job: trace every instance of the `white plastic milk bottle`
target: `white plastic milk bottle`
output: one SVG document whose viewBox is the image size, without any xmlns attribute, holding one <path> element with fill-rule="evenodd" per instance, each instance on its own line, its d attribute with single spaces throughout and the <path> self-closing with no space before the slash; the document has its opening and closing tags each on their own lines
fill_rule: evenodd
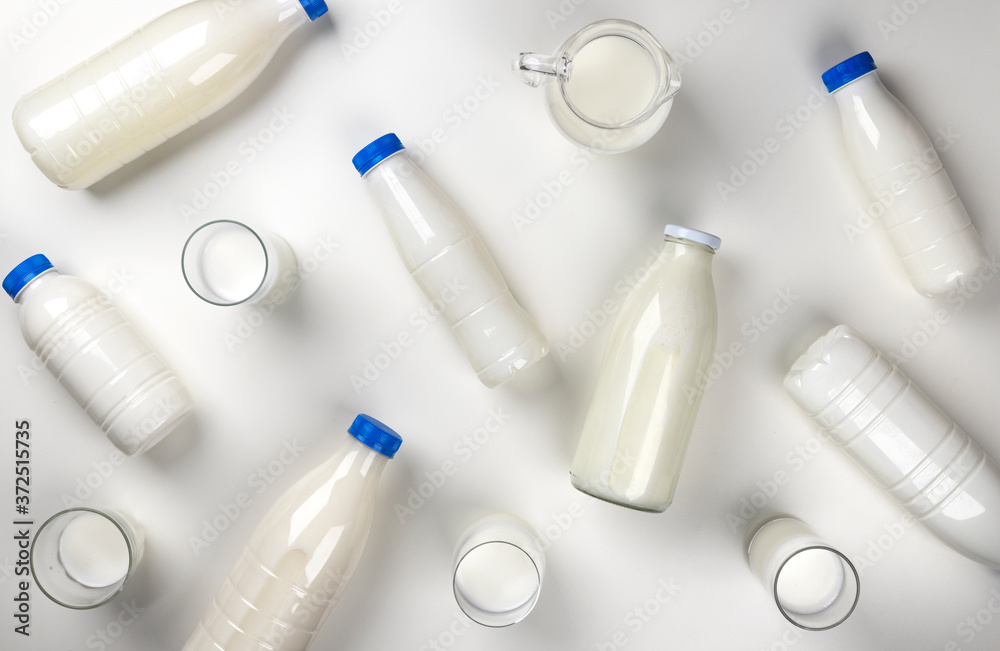
<svg viewBox="0 0 1000 651">
<path fill-rule="evenodd" d="M 224 107 L 250 85 L 264 69 L 285 39 L 297 28 L 328 12 L 324 0 L 198 0 L 172 10 L 21 99 L 13 111 L 15 132 L 37 166 L 54 184 L 67 189 L 85 189 L 133 160 Z"/>
<path fill-rule="evenodd" d="M 708 372 L 715 349 L 717 333 L 717 305 L 711 271 L 712 260 L 722 240 L 711 234 L 670 224 L 665 229 L 666 243 L 649 278 L 633 290 L 626 300 L 614 324 L 571 470 L 571 481 L 576 488 L 601 499 L 635 509 L 662 512 L 671 504 L 702 395 L 698 379 Z"/>
<path fill-rule="evenodd" d="M 296 483 L 267 512 L 229 576 L 182 651 L 302 651 L 307 648 L 328 613 L 336 605 L 359 562 L 371 527 L 378 483 L 385 466 L 402 444 L 399 435 L 382 423 L 362 413 L 348 429 L 351 436 L 332 457 Z"/>
<path fill-rule="evenodd" d="M 784 388 L 806 413 L 894 499 L 935 535 L 962 555 L 999 570 L 1000 566 L 1000 468 L 967 434 L 882 353 L 847 326 L 840 325 L 818 340 L 795 362 L 784 381 Z"/>
<path fill-rule="evenodd" d="M 983 267 L 987 252 L 928 135 L 907 109 L 880 82 L 872 56 L 864 51 L 823 73 L 823 81 L 837 102 L 847 148 L 858 176 L 882 213 L 880 219 L 916 290 L 926 296 L 940 296 L 955 290 L 962 283 L 977 275 Z"/>
<path fill-rule="evenodd" d="M 103 430 L 114 445 L 127 455 L 142 453 L 154 445 L 177 426 L 193 408 L 192 397 L 171 370 L 135 328 L 101 291 L 84 280 L 59 274 L 44 255 L 34 255 L 15 267 L 3 281 L 3 288 L 20 307 L 20 326 L 25 341 L 50 371 Z"/>
<path fill-rule="evenodd" d="M 538 361 L 549 352 L 549 343 L 532 319 L 513 297 L 504 279 L 479 235 L 455 204 L 412 162 L 396 134 L 387 134 L 362 149 L 353 159 L 353 163 L 368 185 L 380 207 L 403 262 L 427 297 L 443 304 L 443 316 L 450 325 L 482 382 L 491 389 L 509 380 L 517 373 Z"/>
</svg>

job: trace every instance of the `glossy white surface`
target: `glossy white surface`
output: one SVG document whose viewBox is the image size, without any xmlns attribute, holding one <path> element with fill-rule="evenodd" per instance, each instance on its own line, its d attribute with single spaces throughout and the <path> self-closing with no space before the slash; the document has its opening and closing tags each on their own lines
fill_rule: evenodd
<svg viewBox="0 0 1000 651">
<path fill-rule="evenodd" d="M 1000 570 L 1000 549 L 995 542 L 1000 538 L 1000 470 L 975 442 L 889 359 L 849 327 L 841 325 L 816 341 L 793 365 L 783 384 L 792 397 L 884 490 L 951 547 L 979 562 Z"/>
<path fill-rule="evenodd" d="M 942 164 L 931 139 L 909 111 L 883 85 L 876 70 L 866 74 L 834 91 L 833 96 L 840 110 L 845 142 L 859 178 L 882 209 L 880 219 L 916 290 L 926 296 L 944 296 L 981 273 L 988 254 L 964 205 Z"/>
<path fill-rule="evenodd" d="M 177 427 L 193 408 L 193 399 L 183 384 L 141 334 L 97 287 L 80 278 L 59 274 L 56 267 L 33 278 L 16 296 L 23 339 L 44 365 L 102 430 L 118 449 L 129 455 L 144 453 Z"/>
<path fill-rule="evenodd" d="M 257 526 L 233 569 L 184 647 L 184 651 L 271 651 L 304 651 L 332 608 L 336 605 L 362 557 L 376 506 L 376 488 L 389 459 L 349 436 L 334 455 L 304 477 L 278 499 Z"/>
<path fill-rule="evenodd" d="M 663 249 L 644 280 L 630 295 L 616 316 L 570 472 L 574 485 L 582 491 L 614 503 L 648 511 L 663 512 L 672 502 L 703 395 L 716 344 L 718 315 L 712 272 L 715 251 L 701 243 L 667 237 Z"/>
<path fill-rule="evenodd" d="M 881 32 L 902 0 L 660 2 L 589 0 L 562 19 L 557 1 L 400 3 L 400 10 L 358 54 L 348 50 L 386 0 L 331 3 L 332 14 L 288 40 L 259 80 L 233 104 L 84 193 L 56 189 L 30 162 L 10 129 L 0 129 L 1 263 L 7 269 L 39 250 L 104 289 L 172 364 L 199 399 L 196 417 L 144 456 L 123 461 L 53 378 L 31 366 L 32 354 L 20 341 L 15 306 L 0 311 L 2 418 L 0 567 L 13 570 L 13 421 L 32 419 L 32 516 L 37 525 L 80 491 L 88 504 L 121 504 L 147 528 L 148 555 L 118 601 L 91 612 L 68 612 L 32 590 L 32 638 L 0 626 L 0 644 L 20 651 L 85 650 L 129 622 L 106 651 L 175 651 L 182 646 L 268 508 L 313 466 L 334 453 L 344 422 L 363 410 L 398 428 L 406 443 L 384 475 L 365 560 L 315 643 L 320 648 L 417 651 L 451 641 L 451 651 L 584 650 L 626 639 L 625 651 L 748 649 L 754 651 L 932 650 L 996 651 L 1000 620 L 989 608 L 1000 574 L 954 553 L 910 517 L 816 429 L 780 386 L 797 354 L 839 322 L 850 323 L 881 349 L 907 360 L 902 369 L 994 457 L 1000 458 L 996 403 L 1000 390 L 1000 279 L 983 279 L 974 293 L 931 301 L 915 293 L 882 231 L 858 214 L 871 203 L 851 169 L 836 108 L 819 81 L 824 69 L 864 49 L 872 50 L 888 86 L 935 136 L 952 142 L 940 155 L 990 250 L 1000 250 L 995 141 L 1000 9 L 994 1 L 926 2 L 895 31 Z M 570 485 L 568 471 L 612 327 L 604 306 L 620 306 L 635 276 L 660 246 L 666 221 L 678 221 L 725 238 L 714 268 L 719 310 L 718 365 L 707 388 L 673 505 L 662 515 L 643 514 L 586 499 Z M 349 162 L 358 149 L 390 130 L 428 150 L 418 162 L 473 219 L 512 290 L 554 345 L 552 354 L 518 381 L 491 391 L 477 382 L 457 342 L 405 272 L 368 191 Z M 668 120 L 651 142 L 625 155 L 588 157 L 553 130 L 540 96 L 509 71 L 519 48 L 552 48 L 585 24 L 618 15 L 649 27 L 672 53 L 698 52 L 688 38 L 710 44 L 683 66 L 684 84 Z M 858 610 L 837 629 L 812 635 L 791 627 L 748 570 L 743 548 L 752 503 L 800 517 L 859 566 L 864 586 Z M 517 626 L 495 630 L 474 625 L 458 612 L 450 580 L 455 540 L 471 520 L 498 510 L 522 516 L 545 536 L 547 565 L 542 595 L 532 614 Z M 215 218 L 248 219 L 287 238 L 301 261 L 303 282 L 279 309 L 215 308 L 194 297 L 179 274 L 180 249 L 196 225 Z M 180 0 L 71 0 L 15 53 L 6 35 L 40 10 L 37 0 L 6 0 L 0 13 L 0 103 L 10 112 L 18 98 L 122 35 L 180 4 Z M 724 199 L 718 186 L 773 137 L 766 163 Z M 392 360 L 368 386 L 351 384 L 375 358 Z M 17 576 L 0 571 L 0 601 L 12 605 Z M 512 218 L 560 191 L 519 228 Z M 725 9 L 732 12 L 719 37 L 707 30 Z M 246 494 L 236 520 L 219 510 Z M 195 553 L 191 538 L 214 538 Z"/>
<path fill-rule="evenodd" d="M 487 248 L 475 228 L 443 190 L 413 163 L 405 149 L 381 161 L 369 170 L 364 177 L 405 266 L 431 303 L 431 307 L 450 325 L 480 380 L 488 387 L 493 388 L 505 383 L 543 358 L 549 351 L 549 343 L 528 314 L 517 302 Z"/>
<path fill-rule="evenodd" d="M 58 186 L 76 190 L 86 188 L 228 104 L 257 77 L 292 30 L 310 21 L 298 0 L 240 0 L 236 2 L 197 0 L 164 14 L 22 98 L 14 110 L 14 125 L 22 144 L 42 172 Z"/>
</svg>

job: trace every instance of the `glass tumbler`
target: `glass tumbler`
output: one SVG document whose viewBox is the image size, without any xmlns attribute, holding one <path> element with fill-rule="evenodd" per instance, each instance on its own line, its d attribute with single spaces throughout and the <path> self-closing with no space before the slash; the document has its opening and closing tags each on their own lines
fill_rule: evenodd
<svg viewBox="0 0 1000 651">
<path fill-rule="evenodd" d="M 538 599 L 544 573 L 544 554 L 539 536 L 527 523 L 511 515 L 498 514 L 482 518 L 472 523 L 461 536 L 455 550 L 453 573 L 453 589 L 458 604 L 465 614 L 476 623 L 489 627 L 505 627 L 519 622 L 531 612 Z"/>
<path fill-rule="evenodd" d="M 199 298 L 213 305 L 230 306 L 246 303 L 276 304 L 285 300 L 298 281 L 297 260 L 293 250 L 285 240 L 274 233 L 257 231 L 245 224 L 231 220 L 217 220 L 202 225 L 189 236 L 182 252 L 182 270 L 186 283 Z"/>
<path fill-rule="evenodd" d="M 140 562 L 144 551 L 144 536 L 142 530 L 123 514 L 110 508 L 95 508 L 79 507 L 62 511 L 48 519 L 36 533 L 30 551 L 31 572 L 43 593 L 58 605 L 73 609 L 88 609 L 106 604 L 120 593 Z"/>
<path fill-rule="evenodd" d="M 847 619 L 856 607 L 860 592 L 859 578 L 855 567 L 842 553 L 826 544 L 804 522 L 788 516 L 780 515 L 768 518 L 757 528 L 747 541 L 747 556 L 751 571 L 767 590 L 771 592 L 780 612 L 793 624 L 806 630 L 817 631 L 833 628 Z"/>
</svg>

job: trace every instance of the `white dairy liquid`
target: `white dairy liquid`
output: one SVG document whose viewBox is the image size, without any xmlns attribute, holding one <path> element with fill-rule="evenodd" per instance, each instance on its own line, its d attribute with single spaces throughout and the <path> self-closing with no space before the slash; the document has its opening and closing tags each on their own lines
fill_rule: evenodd
<svg viewBox="0 0 1000 651">
<path fill-rule="evenodd" d="M 681 87 L 680 70 L 653 35 L 639 25 L 623 20 L 602 20 L 589 25 L 570 37 L 552 57 L 523 52 L 515 61 L 515 67 L 530 86 L 537 86 L 543 79 L 548 111 L 556 128 L 570 141 L 595 153 L 609 154 L 630 151 L 648 141 L 663 125 L 672 107 L 673 97 Z"/>
<path fill-rule="evenodd" d="M 379 205 L 403 262 L 427 297 L 436 304 L 449 324 L 480 380 L 490 388 L 499 386 L 549 353 L 549 343 L 534 321 L 514 298 L 488 250 L 469 221 L 447 195 L 408 158 L 404 150 L 383 160 L 366 173 L 364 178 Z"/>
<path fill-rule="evenodd" d="M 667 242 L 648 281 L 637 287 L 627 299 L 615 322 L 571 469 L 572 485 L 596 497 L 634 508 L 663 512 L 672 500 L 702 394 L 697 385 L 699 372 L 705 373 L 715 347 L 717 324 L 715 295 L 711 274 L 712 252 L 695 243 Z"/>
<path fill-rule="evenodd" d="M 778 574 L 776 585 L 776 597 L 785 610 L 804 615 L 821 612 L 833 604 L 842 591 L 845 577 L 843 564 L 839 556 L 825 549 L 809 549 L 795 555 L 787 561 Z"/>
<path fill-rule="evenodd" d="M 66 527 L 60 537 L 59 546 L 59 559 L 67 574 L 81 585 L 96 588 L 110 586 L 125 578 L 129 568 L 129 552 L 125 537 L 115 524 L 103 516 L 93 513 L 85 512 L 73 519 Z"/>
<path fill-rule="evenodd" d="M 217 0 L 198 0 L 172 10 L 21 99 L 14 110 L 14 126 L 19 139 L 41 171 L 55 184 L 70 189 L 84 189 L 230 103 L 260 74 L 284 40 L 298 27 L 310 21 L 299 0 L 264 0 L 226 4 L 222 11 Z"/>
<path fill-rule="evenodd" d="M 992 459 L 932 400 L 919 389 L 890 359 L 849 327 L 841 325 L 817 340 L 794 364 L 784 380 L 784 388 L 817 425 L 870 475 L 882 489 L 954 550 L 991 567 L 1000 568 L 1000 480 L 1000 470 Z"/>
<path fill-rule="evenodd" d="M 235 224 L 224 224 L 220 228 L 203 247 L 199 261 L 199 268 L 203 281 L 209 289 L 226 302 L 240 302 L 253 295 L 265 278 L 268 262 L 264 247 L 254 234 L 245 228 Z"/>
<path fill-rule="evenodd" d="M 569 80 L 566 85 L 566 95 L 580 112 L 590 119 L 605 124 L 620 124 L 637 116 L 647 109 L 654 98 L 658 88 L 657 69 L 648 52 L 632 39 L 619 36 L 603 36 L 588 43 L 574 56 Z"/>
<path fill-rule="evenodd" d="M 272 632 L 274 615 L 290 612 L 290 605 L 301 600 L 294 587 L 304 582 L 309 559 L 304 551 L 296 549 L 286 552 L 272 568 L 264 568 L 264 583 L 257 595 L 248 595 L 252 608 L 243 608 L 243 618 L 236 622 L 239 632 L 232 635 L 225 645 L 226 651 L 255 651 L 260 648 L 258 640 L 266 640 Z"/>
<path fill-rule="evenodd" d="M 19 294 L 21 331 L 26 342 L 50 371 L 101 428 L 116 447 L 129 455 L 142 453 L 174 429 L 193 408 L 193 401 L 189 393 L 157 353 L 120 311 L 94 286 L 78 278 L 60 275 L 54 270 L 49 270 L 29 282 Z"/>
<path fill-rule="evenodd" d="M 916 290 L 925 296 L 940 296 L 950 292 L 979 273 L 988 254 L 929 137 L 910 112 L 884 88 L 876 72 L 871 72 L 834 91 L 833 95 L 839 108 L 846 145 L 859 179 L 864 183 L 871 196 L 884 209 L 880 219 Z"/>
<path fill-rule="evenodd" d="M 811 630 L 823 630 L 837 625 L 849 617 L 857 603 L 860 592 L 860 586 L 855 570 L 848 560 L 822 542 L 806 524 L 792 517 L 780 516 L 767 521 L 754 531 L 748 544 L 747 558 L 751 571 L 765 589 L 772 594 L 784 616 L 798 626 Z"/>
<path fill-rule="evenodd" d="M 455 587 L 472 605 L 483 611 L 491 613 L 505 613 L 521 607 L 535 597 L 539 588 L 538 572 L 529 556 L 517 547 L 506 543 L 494 542 L 481 545 L 473 549 L 463 558 L 455 573 Z"/>
<path fill-rule="evenodd" d="M 328 460 L 294 484 L 267 512 L 198 626 L 184 647 L 184 651 L 258 651 L 304 651 L 319 628 L 325 616 L 336 603 L 357 567 L 371 526 L 377 481 L 389 459 L 352 438 Z"/>
</svg>

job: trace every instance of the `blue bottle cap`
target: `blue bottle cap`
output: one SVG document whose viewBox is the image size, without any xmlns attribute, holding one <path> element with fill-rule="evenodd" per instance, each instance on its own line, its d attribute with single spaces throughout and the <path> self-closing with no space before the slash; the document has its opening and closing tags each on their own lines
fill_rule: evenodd
<svg viewBox="0 0 1000 651">
<path fill-rule="evenodd" d="M 379 138 L 363 148 L 353 157 L 352 162 L 359 173 L 363 176 L 373 167 L 393 154 L 405 149 L 398 137 L 393 133 L 389 133 Z"/>
<path fill-rule="evenodd" d="M 13 299 L 29 282 L 42 273 L 50 269 L 55 268 L 45 255 L 37 254 L 28 258 L 16 266 L 3 280 L 2 285 L 5 292 Z"/>
<path fill-rule="evenodd" d="M 299 0 L 311 20 L 314 21 L 324 15 L 328 12 L 328 7 L 324 0 Z"/>
<path fill-rule="evenodd" d="M 402 439 L 395 431 L 379 421 L 364 414 L 359 414 L 347 431 L 365 445 L 389 458 L 393 458 L 401 445 Z"/>
<path fill-rule="evenodd" d="M 719 249 L 721 245 L 721 239 L 714 235 L 694 229 L 682 226 L 670 224 L 665 227 L 664 235 L 678 239 L 684 239 L 705 245 L 715 250 Z"/>
<path fill-rule="evenodd" d="M 828 90 L 831 93 L 862 76 L 877 69 L 874 61 L 869 52 L 865 51 L 854 56 L 832 67 L 822 75 L 822 79 Z"/>
</svg>

